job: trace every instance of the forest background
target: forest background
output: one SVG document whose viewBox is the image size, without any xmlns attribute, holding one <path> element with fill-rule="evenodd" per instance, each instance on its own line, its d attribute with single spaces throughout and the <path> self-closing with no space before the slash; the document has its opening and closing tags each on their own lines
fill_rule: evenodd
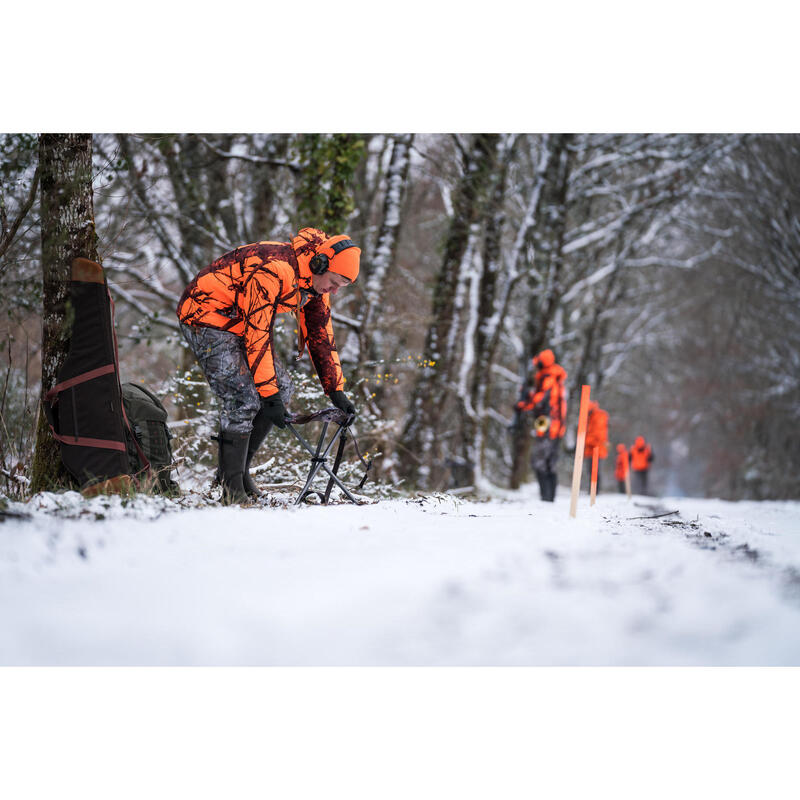
<svg viewBox="0 0 800 800">
<path fill-rule="evenodd" d="M 361 411 L 360 435 L 375 458 L 376 474 L 389 483 L 426 490 L 479 488 L 487 482 L 514 488 L 529 479 L 530 415 L 514 413 L 515 401 L 529 388 L 531 355 L 549 346 L 568 372 L 569 424 L 563 450 L 573 452 L 579 389 L 585 382 L 610 417 L 611 445 L 645 435 L 657 454 L 651 483 L 655 492 L 755 499 L 796 497 L 800 454 L 800 312 L 800 136 L 792 134 L 386 133 L 179 134 L 96 134 L 88 138 L 97 250 L 114 296 L 123 379 L 143 382 L 165 397 L 173 420 L 185 420 L 176 447 L 185 471 L 212 462 L 213 398 L 176 328 L 175 304 L 192 276 L 228 249 L 260 239 L 287 241 L 305 224 L 348 234 L 363 248 L 361 278 L 334 299 L 334 325 L 349 390 Z M 8 133 L 0 135 L 0 281 L 0 459 L 5 492 L 23 497 L 29 485 L 41 385 L 43 307 L 40 136 Z M 295 365 L 302 403 L 323 404 L 306 358 Z M 285 315 L 276 327 L 277 348 L 285 363 L 294 363 L 294 320 Z M 610 485 L 613 448 L 601 475 Z M 561 458 L 562 480 L 569 474 L 570 458 Z"/>
</svg>

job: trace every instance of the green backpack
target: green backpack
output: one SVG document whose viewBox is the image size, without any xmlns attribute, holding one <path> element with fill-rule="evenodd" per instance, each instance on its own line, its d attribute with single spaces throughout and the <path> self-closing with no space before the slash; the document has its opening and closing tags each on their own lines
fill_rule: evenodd
<svg viewBox="0 0 800 800">
<path fill-rule="evenodd" d="M 168 414 L 158 397 L 141 385 L 129 382 L 121 384 L 123 402 L 126 416 L 137 442 L 128 437 L 127 446 L 128 457 L 132 475 L 146 469 L 147 465 L 142 459 L 142 453 L 149 463 L 152 475 L 155 479 L 153 489 L 165 494 L 174 494 L 180 491 L 178 484 L 171 479 L 170 475 L 173 459 L 170 434 L 166 423 Z"/>
</svg>

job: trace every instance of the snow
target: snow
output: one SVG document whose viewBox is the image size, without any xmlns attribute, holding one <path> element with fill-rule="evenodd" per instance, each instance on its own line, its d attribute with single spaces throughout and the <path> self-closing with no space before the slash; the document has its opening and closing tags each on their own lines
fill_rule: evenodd
<svg viewBox="0 0 800 800">
<path fill-rule="evenodd" d="M 29 519 L 9 517 L 0 524 L 0 665 L 433 665 L 800 665 L 800 502 L 741 502 L 600 495 L 594 508 L 582 496 L 576 520 L 568 518 L 568 491 L 561 486 L 555 504 L 542 503 L 531 485 L 485 502 L 469 502 L 447 495 L 387 500 L 371 504 L 291 507 L 191 507 L 161 498 L 82 498 L 76 493 L 38 495 L 26 504 L 9 503 L 9 511 L 29 513 Z"/>
</svg>

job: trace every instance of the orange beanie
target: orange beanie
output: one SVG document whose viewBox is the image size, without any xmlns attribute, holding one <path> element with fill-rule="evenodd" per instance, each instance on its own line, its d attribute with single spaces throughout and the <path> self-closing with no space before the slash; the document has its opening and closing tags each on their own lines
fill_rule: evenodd
<svg viewBox="0 0 800 800">
<path fill-rule="evenodd" d="M 354 283 L 359 273 L 361 249 L 355 246 L 346 234 L 342 234 L 327 239 L 316 249 L 316 253 L 328 256 L 329 260 L 328 270 L 347 278 Z"/>
</svg>

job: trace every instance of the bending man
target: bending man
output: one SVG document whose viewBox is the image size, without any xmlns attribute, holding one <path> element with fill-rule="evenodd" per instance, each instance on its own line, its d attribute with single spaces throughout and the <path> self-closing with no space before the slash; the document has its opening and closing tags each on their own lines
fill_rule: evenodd
<svg viewBox="0 0 800 800">
<path fill-rule="evenodd" d="M 361 250 L 345 235 L 330 236 L 314 228 L 303 228 L 290 243 L 265 241 L 242 246 L 225 254 L 201 271 L 184 291 L 176 309 L 182 332 L 220 403 L 219 465 L 218 474 L 225 502 L 243 502 L 259 493 L 249 473 L 251 460 L 273 426 L 285 427 L 286 406 L 293 391 L 291 380 L 274 354 L 272 332 L 276 313 L 296 313 L 300 358 L 306 345 L 323 389 L 335 406 L 349 414 L 356 410 L 343 391 L 345 381 L 334 339 L 330 310 L 330 296 L 357 279 Z"/>
</svg>

